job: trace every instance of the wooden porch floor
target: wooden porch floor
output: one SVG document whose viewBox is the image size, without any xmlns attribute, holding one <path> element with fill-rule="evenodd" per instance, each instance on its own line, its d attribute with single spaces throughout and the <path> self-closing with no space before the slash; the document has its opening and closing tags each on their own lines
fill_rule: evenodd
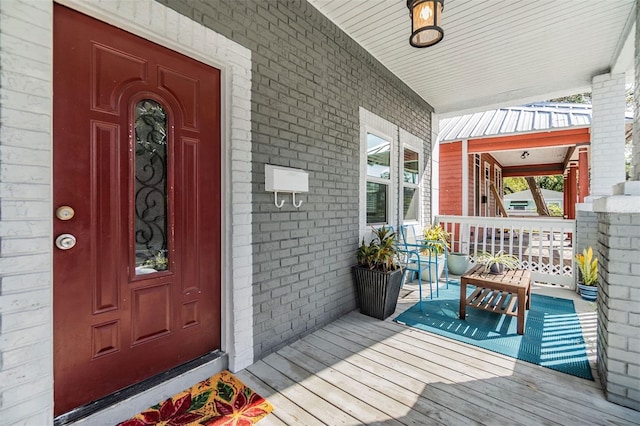
<svg viewBox="0 0 640 426">
<path fill-rule="evenodd" d="M 592 382 L 392 322 L 391 318 L 384 322 L 353 312 L 267 357 L 238 373 L 238 377 L 270 401 L 275 407 L 274 412 L 261 421 L 259 425 L 431 425 L 439 424 L 460 425 L 477 424 L 500 425 L 623 425 L 640 424 L 640 413 L 606 401 L 598 381 Z M 576 304 L 578 310 L 587 310 L 581 314 L 591 344 L 595 343 L 595 314 L 592 306 Z M 395 315 L 415 303 L 412 291 L 404 291 Z"/>
</svg>

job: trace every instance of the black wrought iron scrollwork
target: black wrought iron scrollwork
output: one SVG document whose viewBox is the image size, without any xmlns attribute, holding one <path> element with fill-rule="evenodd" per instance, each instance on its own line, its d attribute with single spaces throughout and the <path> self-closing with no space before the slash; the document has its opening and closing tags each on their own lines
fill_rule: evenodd
<svg viewBox="0 0 640 426">
<path fill-rule="evenodd" d="M 167 253 L 167 141 L 167 123 L 165 110 L 158 102 L 148 99 L 140 101 L 136 106 L 135 117 L 135 209 L 136 271 L 142 273 L 165 270 L 168 264 Z"/>
</svg>

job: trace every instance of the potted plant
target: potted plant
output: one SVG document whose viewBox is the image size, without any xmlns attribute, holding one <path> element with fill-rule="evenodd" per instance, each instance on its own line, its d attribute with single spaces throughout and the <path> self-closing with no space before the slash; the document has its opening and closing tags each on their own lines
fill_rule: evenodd
<svg viewBox="0 0 640 426">
<path fill-rule="evenodd" d="M 447 257 L 447 261 L 449 273 L 460 276 L 464 274 L 468 270 L 470 266 L 470 255 L 462 252 L 450 252 Z"/>
<path fill-rule="evenodd" d="M 450 235 L 439 223 L 425 228 L 423 232 L 424 240 L 421 244 L 422 245 L 421 254 L 421 261 L 430 263 L 429 269 L 423 270 L 421 275 L 422 280 L 429 280 L 429 276 L 440 278 L 447 262 L 446 260 L 445 249 L 446 248 L 447 253 L 450 247 Z"/>
<path fill-rule="evenodd" d="M 597 257 L 594 257 L 592 247 L 588 247 L 588 249 L 583 249 L 583 253 L 576 254 L 575 258 L 579 268 L 581 278 L 578 282 L 579 291 L 583 299 L 590 301 L 594 301 L 597 299 L 598 261 Z"/>
<path fill-rule="evenodd" d="M 373 238 L 368 245 L 363 239 L 357 253 L 357 259 L 358 265 L 352 268 L 356 285 L 361 313 L 383 320 L 395 312 L 398 297 L 402 282 L 402 272 L 399 262 L 399 258 L 396 243 L 396 235 L 391 228 L 383 227 L 379 229 L 373 229 Z"/>
<path fill-rule="evenodd" d="M 480 252 L 475 261 L 478 263 L 484 265 L 484 272 L 494 274 L 502 274 L 505 269 L 517 269 L 520 263 L 518 257 L 514 255 L 505 253 L 503 249 L 494 254 L 487 252 Z"/>
</svg>

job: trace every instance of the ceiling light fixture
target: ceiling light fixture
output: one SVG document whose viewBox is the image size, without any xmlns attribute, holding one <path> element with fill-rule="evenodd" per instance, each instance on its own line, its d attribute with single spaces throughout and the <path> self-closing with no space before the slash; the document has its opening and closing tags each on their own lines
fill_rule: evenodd
<svg viewBox="0 0 640 426">
<path fill-rule="evenodd" d="M 409 7 L 412 24 L 412 32 L 410 38 L 410 44 L 415 47 L 419 48 L 428 47 L 436 44 L 441 41 L 444 35 L 443 29 L 440 26 L 444 0 L 407 0 L 407 7 Z"/>
<path fill-rule="evenodd" d="M 522 158 L 520 159 L 525 159 L 531 154 L 527 151 L 523 151 L 523 152 L 520 157 Z"/>
</svg>

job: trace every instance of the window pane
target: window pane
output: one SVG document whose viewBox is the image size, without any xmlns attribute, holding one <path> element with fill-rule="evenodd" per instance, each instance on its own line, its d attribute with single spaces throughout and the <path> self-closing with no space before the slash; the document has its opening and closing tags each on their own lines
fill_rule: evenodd
<svg viewBox="0 0 640 426">
<path fill-rule="evenodd" d="M 380 178 L 390 179 L 390 142 L 369 133 L 367 135 L 367 175 Z"/>
<path fill-rule="evenodd" d="M 403 197 L 403 215 L 404 221 L 418 221 L 418 192 L 416 188 L 409 188 L 405 187 Z"/>
<path fill-rule="evenodd" d="M 135 212 L 136 274 L 145 274 L 166 270 L 168 266 L 167 217 L 167 150 L 166 117 L 163 107 L 155 101 L 147 99 L 141 101 L 136 105 L 135 116 Z"/>
<path fill-rule="evenodd" d="M 389 185 L 371 182 L 367 182 L 367 195 L 366 199 L 367 213 L 367 224 L 387 223 L 387 189 Z"/>
<path fill-rule="evenodd" d="M 418 184 L 418 172 L 419 168 L 418 157 L 418 153 L 412 150 L 404 148 L 404 182 L 415 184 Z"/>
</svg>

